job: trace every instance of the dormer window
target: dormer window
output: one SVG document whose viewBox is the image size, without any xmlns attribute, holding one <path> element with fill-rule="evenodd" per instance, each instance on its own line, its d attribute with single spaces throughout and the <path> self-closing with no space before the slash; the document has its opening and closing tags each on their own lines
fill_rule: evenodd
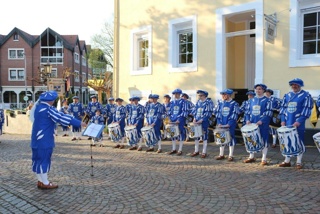
<svg viewBox="0 0 320 214">
<path fill-rule="evenodd" d="M 15 33 L 13 36 L 13 40 L 15 41 L 19 41 L 19 34 Z"/>
</svg>

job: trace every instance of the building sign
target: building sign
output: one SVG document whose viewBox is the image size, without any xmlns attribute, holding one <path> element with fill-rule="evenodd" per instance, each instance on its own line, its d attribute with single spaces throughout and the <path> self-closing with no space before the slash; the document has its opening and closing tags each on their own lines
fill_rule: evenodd
<svg viewBox="0 0 320 214">
<path fill-rule="evenodd" d="M 266 20 L 266 41 L 270 43 L 274 44 L 274 42 L 276 34 L 276 24 L 271 21 L 267 19 Z"/>
<path fill-rule="evenodd" d="M 48 89 L 51 90 L 55 90 L 59 95 L 63 95 L 65 92 L 65 83 L 64 79 L 60 78 L 50 78 L 50 80 L 48 82 Z"/>
</svg>

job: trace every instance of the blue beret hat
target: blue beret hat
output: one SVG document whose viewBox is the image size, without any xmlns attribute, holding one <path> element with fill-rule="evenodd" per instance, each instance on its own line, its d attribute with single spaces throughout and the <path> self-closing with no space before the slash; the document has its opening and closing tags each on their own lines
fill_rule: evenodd
<svg viewBox="0 0 320 214">
<path fill-rule="evenodd" d="M 132 101 L 133 99 L 133 97 L 131 97 L 130 96 L 129 101 Z"/>
<path fill-rule="evenodd" d="M 152 98 L 152 94 L 149 94 L 148 98 L 150 98 L 148 99 Z"/>
<path fill-rule="evenodd" d="M 114 99 L 115 98 L 111 97 L 107 100 L 112 101 L 114 101 Z"/>
<path fill-rule="evenodd" d="M 180 96 L 185 97 L 187 98 L 185 99 L 189 99 L 189 95 L 185 93 L 181 93 L 183 94 Z"/>
<path fill-rule="evenodd" d="M 208 92 L 203 90 L 197 90 L 197 94 L 203 94 L 207 97 L 208 96 Z"/>
<path fill-rule="evenodd" d="M 182 94 L 182 90 L 178 88 L 176 89 L 171 93 L 173 94 L 177 94 L 175 93 Z"/>
<path fill-rule="evenodd" d="M 133 102 L 133 100 L 137 100 L 140 101 L 140 97 L 136 96 L 134 96 L 131 98 Z"/>
<path fill-rule="evenodd" d="M 289 82 L 290 87 L 292 84 L 296 84 L 300 86 L 301 87 L 305 86 L 304 85 L 303 80 L 299 78 L 296 78 L 290 81 Z"/>
<path fill-rule="evenodd" d="M 166 98 L 172 99 L 171 98 L 171 97 L 167 94 L 163 96 Z"/>
<path fill-rule="evenodd" d="M 114 101 L 118 102 L 118 101 L 122 102 L 124 100 L 122 98 L 118 98 Z"/>
<path fill-rule="evenodd" d="M 155 99 L 159 99 L 159 95 L 155 94 L 153 94 L 151 98 Z"/>
<path fill-rule="evenodd" d="M 46 91 L 48 92 L 43 92 L 40 96 L 40 98 L 39 96 L 40 101 L 52 101 L 57 100 L 55 99 L 59 96 L 58 95 L 56 91 Z"/>
<path fill-rule="evenodd" d="M 97 98 L 97 96 L 95 95 L 93 95 L 89 98 Z"/>
<path fill-rule="evenodd" d="M 251 95 L 255 96 L 256 95 L 254 91 L 249 91 L 245 94 L 247 95 Z"/>
<path fill-rule="evenodd" d="M 226 94 L 230 95 L 234 92 L 233 91 L 232 89 L 226 89 L 222 91 L 221 90 L 220 94 Z"/>
<path fill-rule="evenodd" d="M 272 89 L 266 89 L 266 92 L 269 92 L 272 96 L 274 93 Z"/>
<path fill-rule="evenodd" d="M 77 96 L 73 96 L 72 99 L 79 99 L 79 97 Z"/>
<path fill-rule="evenodd" d="M 254 85 L 254 90 L 255 88 L 260 86 L 265 92 L 267 88 L 268 87 L 264 84 L 261 83 L 259 84 Z"/>
</svg>

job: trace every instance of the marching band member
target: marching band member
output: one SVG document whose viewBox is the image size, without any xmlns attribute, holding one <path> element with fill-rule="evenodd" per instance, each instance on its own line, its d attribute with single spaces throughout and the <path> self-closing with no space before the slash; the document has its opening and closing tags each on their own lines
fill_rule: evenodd
<svg viewBox="0 0 320 214">
<path fill-rule="evenodd" d="M 145 112 L 147 112 L 147 109 L 150 104 L 153 103 L 152 94 L 149 94 L 148 99 L 147 103 L 146 101 L 144 108 L 145 106 Z"/>
<path fill-rule="evenodd" d="M 63 113 L 64 114 L 69 114 L 68 109 L 68 105 L 67 100 L 63 100 L 62 102 L 62 106 L 59 111 Z M 62 137 L 68 136 L 69 127 L 67 126 L 63 126 L 62 124 L 62 130 L 64 134 L 63 133 Z"/>
<path fill-rule="evenodd" d="M 80 120 L 81 120 L 83 115 L 84 109 L 81 103 L 79 103 L 79 98 L 78 96 L 74 96 L 73 98 L 72 96 L 73 102 L 74 103 L 69 104 L 68 109 L 68 113 L 74 117 L 75 119 Z M 73 124 L 72 129 L 73 136 L 72 141 L 75 141 L 78 137 L 78 140 L 81 140 L 80 135 L 81 137 L 81 126 L 74 126 Z"/>
<path fill-rule="evenodd" d="M 188 114 L 187 107 L 186 103 L 184 99 L 181 99 L 182 90 L 180 89 L 175 89 L 172 93 L 174 97 L 174 100 L 170 102 L 170 108 L 169 115 L 170 123 L 175 123 L 179 128 L 179 137 L 175 137 L 171 139 L 172 141 L 172 150 L 167 154 L 173 154 L 182 155 L 182 150 L 183 142 L 186 138 L 185 121 Z M 176 142 L 178 138 L 180 140 L 179 145 L 179 149 L 177 153 L 176 146 Z"/>
<path fill-rule="evenodd" d="M 91 103 L 90 101 L 85 111 L 87 115 L 88 115 L 90 120 L 94 116 L 97 109 L 102 109 L 102 105 L 97 100 L 97 96 L 95 95 L 93 95 L 89 98 L 91 98 Z M 91 137 L 89 137 L 88 140 L 91 140 Z"/>
<path fill-rule="evenodd" d="M 206 148 L 207 150 L 208 133 L 209 121 L 208 121 L 211 116 L 213 112 L 213 107 L 214 109 L 213 103 L 211 99 L 208 99 L 208 92 L 203 90 L 197 90 L 197 92 L 199 99 L 196 104 L 192 114 L 194 115 L 194 119 L 193 122 L 202 125 L 203 135 L 202 134 L 203 145 L 203 149 L 202 153 L 201 158 L 205 158 L 207 157 L 207 153 Z M 200 138 L 196 138 L 198 139 L 195 139 L 195 150 L 191 155 L 191 157 L 195 157 L 195 156 L 199 155 L 199 142 Z"/>
<path fill-rule="evenodd" d="M 320 111 L 320 95 L 319 95 L 317 100 L 316 103 L 316 104 L 318 108 L 319 113 Z"/>
<path fill-rule="evenodd" d="M 272 104 L 272 110 L 275 111 L 279 112 L 279 110 L 281 103 L 280 99 L 277 98 L 271 95 L 275 94 L 274 93 L 272 89 L 266 89 L 265 96 L 269 98 Z M 269 127 L 269 131 L 272 136 L 273 140 L 272 148 L 276 148 L 277 132 L 277 128 L 271 127 Z"/>
<path fill-rule="evenodd" d="M 170 102 L 171 98 L 170 95 L 166 94 L 165 96 L 164 94 L 164 101 L 163 106 L 165 111 L 163 117 L 163 122 L 161 127 L 162 127 L 164 138 L 167 136 L 166 128 L 165 127 L 169 122 L 169 113 L 171 105 L 171 100 Z"/>
<path fill-rule="evenodd" d="M 115 100 L 117 104 L 116 111 L 115 115 L 114 115 L 112 123 L 117 123 L 120 125 L 121 135 L 121 143 L 117 142 L 117 144 L 114 148 L 124 149 L 125 148 L 124 144 L 125 136 L 125 129 L 124 131 L 125 126 L 126 110 L 124 106 L 122 105 L 123 101 L 123 99 L 122 98 L 118 98 Z"/>
<path fill-rule="evenodd" d="M 299 138 L 297 143 L 302 146 L 303 152 L 297 156 L 296 168 L 301 170 L 302 166 L 302 157 L 305 150 L 304 141 L 305 123 L 306 119 L 310 117 L 313 106 L 313 100 L 309 92 L 305 91 L 300 88 L 304 86 L 303 80 L 296 78 L 288 82 L 291 87 L 292 91 L 284 95 L 281 106 L 280 110 L 281 120 L 281 126 L 295 126 L 297 129 Z M 285 157 L 285 161 L 278 165 L 281 167 L 290 167 L 291 165 L 290 161 L 290 157 Z"/>
<path fill-rule="evenodd" d="M 131 113 L 129 117 L 128 118 L 128 124 L 136 126 L 138 136 L 138 140 L 139 139 L 137 143 L 139 144 L 137 148 L 137 144 L 128 149 L 130 150 L 134 150 L 138 149 L 138 151 L 142 151 L 142 135 L 141 128 L 143 127 L 144 121 L 144 117 L 145 111 L 144 106 L 138 103 L 140 100 L 140 98 L 136 96 L 135 96 L 131 98 L 132 102 L 131 107 Z"/>
<path fill-rule="evenodd" d="M 254 87 L 256 94 L 256 96 L 248 101 L 245 112 L 245 118 L 246 124 L 254 123 L 258 125 L 259 126 L 260 134 L 262 138 L 262 142 L 264 145 L 264 147 L 262 151 L 262 156 L 261 165 L 266 165 L 268 164 L 266 159 L 268 148 L 269 126 L 270 121 L 272 114 L 272 104 L 270 101 L 270 99 L 265 96 L 264 95 L 265 90 L 266 92 L 267 86 L 263 84 L 256 84 Z M 248 163 L 255 162 L 254 153 L 250 152 L 248 159 L 244 160 L 244 163 Z"/>
<path fill-rule="evenodd" d="M 222 102 L 220 99 L 214 111 L 215 116 L 216 114 L 217 122 L 217 127 L 222 127 L 229 128 L 231 139 L 230 143 L 228 143 L 229 147 L 229 154 L 228 161 L 233 161 L 233 157 L 234 147 L 236 143 L 235 133 L 235 129 L 237 125 L 237 120 L 239 112 L 239 104 L 231 98 L 232 93 L 233 95 L 233 90 L 229 89 L 227 89 L 220 92 L 222 96 Z M 221 160 L 225 159 L 224 153 L 225 145 L 221 145 L 223 146 L 220 146 L 220 152 L 219 156 L 216 157 L 216 160 Z"/>
<path fill-rule="evenodd" d="M 126 125 L 129 125 L 129 118 L 132 114 L 132 106 L 133 102 L 132 98 L 129 98 L 129 102 L 131 103 L 129 103 L 125 106 L 126 112 Z"/>
<path fill-rule="evenodd" d="M 0 134 L 1 136 L 3 132 L 2 129 L 5 119 L 3 109 L 0 109 Z"/>
<path fill-rule="evenodd" d="M 152 103 L 148 105 L 147 110 L 146 123 L 147 127 L 148 125 L 153 126 L 155 133 L 156 137 L 158 140 L 158 148 L 157 153 L 161 153 L 162 152 L 161 147 L 161 133 L 160 129 L 164 112 L 164 107 L 158 102 L 159 96 L 160 95 L 154 94 L 152 96 L 151 94 Z M 152 146 L 145 151 L 148 152 L 154 151 L 154 147 Z"/>
<path fill-rule="evenodd" d="M 187 114 L 185 126 L 187 126 L 189 122 L 192 122 L 193 121 L 193 117 L 192 113 L 193 109 L 195 106 L 189 99 L 189 95 L 185 93 L 182 93 L 181 98 L 185 100 L 186 102 L 187 110 L 188 114 Z M 189 138 L 187 130 L 186 131 L 186 141 L 185 139 L 186 143 L 189 139 Z"/>
<path fill-rule="evenodd" d="M 105 122 L 104 117 L 101 113 L 101 109 L 97 109 L 95 115 L 91 118 L 90 122 L 93 123 L 101 125 L 105 125 Z M 103 134 L 101 131 L 101 135 L 99 137 L 95 138 L 97 142 L 100 142 L 100 148 L 102 145 L 101 143 L 103 139 Z M 94 141 L 92 144 L 92 146 L 96 146 Z"/>
<path fill-rule="evenodd" d="M 107 104 L 106 105 L 104 110 L 106 119 L 106 124 L 108 125 L 112 123 L 115 112 L 117 106 L 114 102 L 114 98 L 112 97 L 111 97 L 108 99 L 109 103 Z"/>
<path fill-rule="evenodd" d="M 48 91 L 42 93 L 39 98 L 37 102 L 33 107 L 30 113 L 30 119 L 33 123 L 32 128 L 31 140 L 32 158 L 32 170 L 36 175 L 38 181 L 37 186 L 41 189 L 53 189 L 58 188 L 58 185 L 49 182 L 47 173 L 50 171 L 51 165 L 51 157 L 55 146 L 54 137 L 54 127 L 56 123 L 66 126 L 71 124 L 77 127 L 81 126 L 85 126 L 85 124 L 69 115 L 60 113 L 52 106 L 58 95 L 56 91 Z"/>
</svg>

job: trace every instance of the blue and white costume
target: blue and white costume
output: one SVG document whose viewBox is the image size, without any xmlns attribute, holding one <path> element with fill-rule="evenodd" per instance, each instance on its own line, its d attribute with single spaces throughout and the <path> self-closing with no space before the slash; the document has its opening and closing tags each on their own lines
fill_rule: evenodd
<svg viewBox="0 0 320 214">
<path fill-rule="evenodd" d="M 104 118 L 102 114 L 97 115 L 97 114 L 91 118 L 90 122 L 93 123 L 101 125 L 105 125 L 104 123 L 104 121 L 105 123 Z M 95 140 L 100 141 L 103 139 L 103 132 L 101 132 L 100 137 L 99 135 L 98 139 Z"/>
<path fill-rule="evenodd" d="M 229 89 L 227 89 L 222 91 L 219 93 L 225 96 L 229 97 L 224 100 L 219 100 L 214 110 L 214 114 L 216 115 L 217 121 L 217 125 L 228 126 L 231 138 L 231 140 L 229 144 L 229 158 L 233 158 L 233 150 L 236 143 L 235 132 L 239 111 L 239 105 L 236 101 L 232 100 L 231 96 L 233 92 L 233 90 Z M 220 154 L 219 156 L 224 158 L 224 147 L 226 146 L 222 145 L 220 149 Z"/>
<path fill-rule="evenodd" d="M 320 111 L 320 94 L 316 102 L 316 104 L 318 108 L 319 113 Z"/>
<path fill-rule="evenodd" d="M 209 93 L 203 90 L 198 90 L 197 93 L 201 98 L 198 100 L 192 113 L 193 116 L 194 114 L 194 122 L 199 123 L 201 123 L 203 132 L 202 138 L 203 142 L 203 146 L 202 157 L 204 158 L 206 157 L 206 153 L 208 137 L 209 119 L 212 115 L 213 114 L 214 106 L 213 101 L 207 97 Z M 196 138 L 195 141 L 195 152 L 190 156 L 194 156 L 199 155 L 199 142 L 200 138 Z"/>
<path fill-rule="evenodd" d="M 82 117 L 84 113 L 84 109 L 81 103 L 78 102 L 79 98 L 76 96 L 74 96 L 73 99 L 73 103 L 69 104 L 68 109 L 69 114 L 73 116 L 74 118 L 78 120 L 82 120 Z M 79 140 L 80 139 L 81 133 L 81 126 L 77 126 L 73 125 L 72 128 L 73 136 L 73 140 L 75 140 L 77 136 Z"/>
<path fill-rule="evenodd" d="M 245 117 L 246 124 L 251 123 L 261 123 L 259 126 L 260 133 L 262 140 L 262 160 L 261 164 L 266 166 L 267 162 L 266 158 L 268 149 L 269 125 L 272 114 L 272 104 L 269 98 L 268 98 L 262 94 L 266 91 L 267 87 L 267 86 L 263 84 L 257 84 L 253 87 L 256 89 L 256 96 L 248 101 L 246 108 L 244 117 Z M 249 152 L 249 158 L 243 162 L 247 163 L 250 163 L 255 161 L 254 156 L 254 152 Z M 258 94 L 261 93 L 260 95 Z"/>
<path fill-rule="evenodd" d="M 97 109 L 102 110 L 102 106 L 98 101 L 96 102 L 90 102 L 87 107 L 85 111 L 87 115 L 88 114 L 90 118 L 90 119 L 94 116 Z M 92 98 L 96 98 L 94 99 L 98 98 L 94 95 L 92 96 L 90 97 Z"/>
<path fill-rule="evenodd" d="M 155 136 L 158 141 L 157 143 L 158 145 L 158 151 L 161 152 L 161 132 L 160 130 L 162 122 L 163 114 L 164 116 L 165 112 L 163 105 L 158 102 L 153 102 L 148 105 L 146 110 L 146 120 L 147 124 L 152 125 L 153 125 L 154 131 L 156 136 Z M 159 99 L 159 95 L 155 94 L 154 94 L 150 97 L 153 99 Z M 150 146 L 150 149 L 153 149 L 154 144 L 153 146 Z"/>
<path fill-rule="evenodd" d="M 116 108 L 115 115 L 114 113 L 113 122 L 112 120 L 113 124 L 115 122 L 119 123 L 121 132 L 122 139 L 122 143 L 123 143 L 125 135 L 125 130 L 124 132 L 125 124 L 126 112 L 126 108 L 122 105 L 118 105 Z M 117 99 L 119 99 L 118 97 Z"/>
<path fill-rule="evenodd" d="M 69 114 L 68 111 L 68 106 L 62 106 L 59 111 L 60 112 L 64 114 Z M 63 126 L 62 124 L 62 130 L 64 134 L 63 136 L 67 136 L 67 132 L 69 131 L 69 126 Z"/>
<path fill-rule="evenodd" d="M 114 115 L 116 110 L 117 105 L 115 104 L 110 104 L 110 103 L 106 105 L 105 110 L 105 114 L 107 118 L 107 125 L 111 124 L 113 120 Z M 109 102 L 111 99 L 114 100 L 113 98 L 109 98 Z"/>
<path fill-rule="evenodd" d="M 47 174 L 50 170 L 51 164 L 51 157 L 55 146 L 54 137 L 54 128 L 56 123 L 60 123 L 60 124 L 65 126 L 72 125 L 80 126 L 82 122 L 78 120 L 69 115 L 58 112 L 52 105 L 54 100 L 57 98 L 58 94 L 54 91 L 48 91 L 50 92 L 45 92 L 40 95 L 39 100 L 33 107 L 30 113 L 30 118 L 33 122 L 31 138 L 32 160 L 32 171 L 37 174 L 38 181 L 43 183 L 45 185 L 50 185 L 47 178 Z"/>
<path fill-rule="evenodd" d="M 3 109 L 0 109 L 0 135 L 2 135 L 3 131 L 2 133 L 2 129 L 5 119 Z"/>
<path fill-rule="evenodd" d="M 137 130 L 138 137 L 139 139 L 137 143 L 139 142 L 141 143 L 141 141 L 142 135 L 141 130 L 144 124 L 144 120 L 145 110 L 144 106 L 138 103 L 137 104 L 133 103 L 132 105 L 131 103 L 131 113 L 128 117 L 128 125 L 135 125 Z M 138 97 L 132 97 L 133 102 L 135 100 L 140 101 L 140 98 Z M 141 145 L 140 143 L 139 147 L 141 147 Z"/>
</svg>

